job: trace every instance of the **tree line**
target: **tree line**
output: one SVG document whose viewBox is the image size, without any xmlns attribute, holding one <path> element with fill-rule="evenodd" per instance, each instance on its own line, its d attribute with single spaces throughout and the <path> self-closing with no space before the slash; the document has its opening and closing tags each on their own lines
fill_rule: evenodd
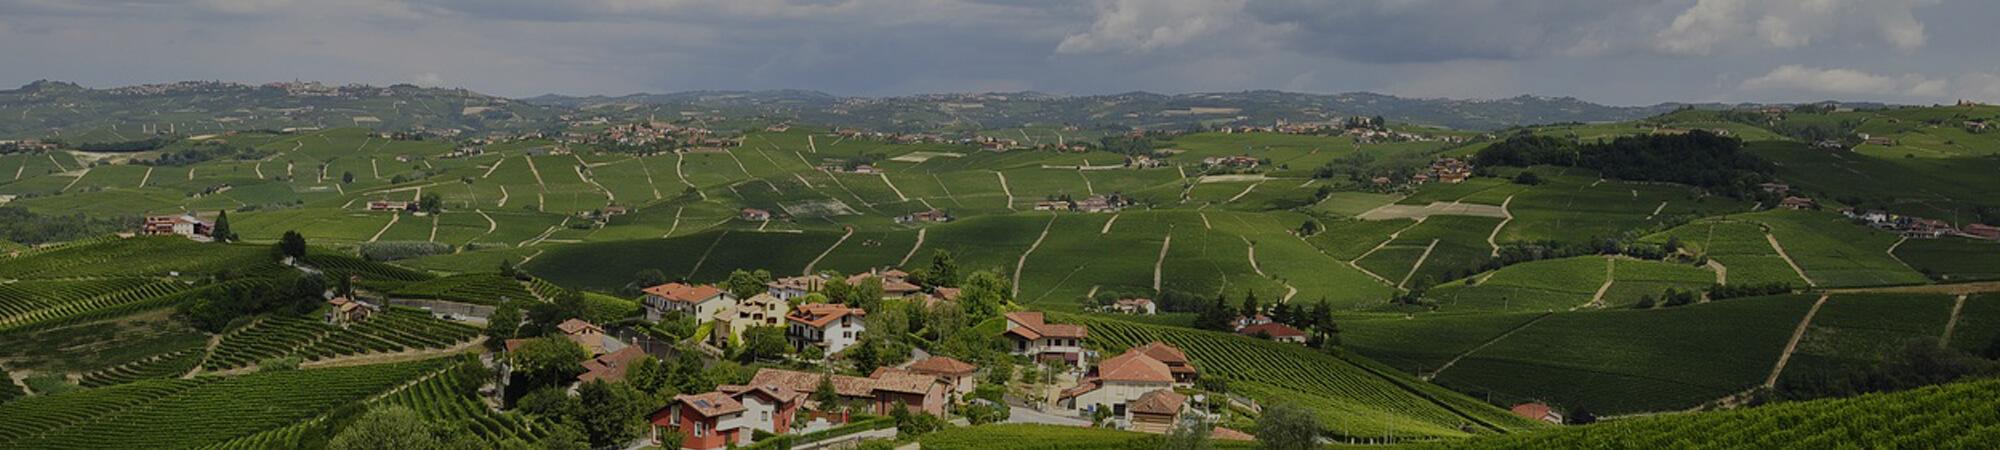
<svg viewBox="0 0 2000 450">
<path fill-rule="evenodd" d="M 1777 170 L 1774 163 L 1745 151 L 1741 140 L 1701 130 L 1680 134 L 1639 135 L 1620 137 L 1608 142 L 1580 143 L 1561 138 L 1523 133 L 1512 136 L 1477 152 L 1472 160 L 1476 165 L 1525 167 L 1537 165 L 1550 165 L 1594 169 L 1607 178 L 1632 181 L 1668 182 L 1692 185 L 1717 194 L 1739 198 L 1752 196 L 1761 191 L 1759 185 L 1771 181 Z"/>
</svg>

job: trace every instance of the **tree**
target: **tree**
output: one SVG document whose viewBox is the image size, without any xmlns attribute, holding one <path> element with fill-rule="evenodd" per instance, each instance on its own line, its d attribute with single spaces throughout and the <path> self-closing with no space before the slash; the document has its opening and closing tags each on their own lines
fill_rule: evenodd
<svg viewBox="0 0 2000 450">
<path fill-rule="evenodd" d="M 789 349 L 784 327 L 753 327 L 746 329 L 742 335 L 742 345 L 740 357 L 747 362 L 776 360 L 784 355 Z"/>
<path fill-rule="evenodd" d="M 282 236 L 277 245 L 281 255 L 292 258 L 297 258 L 302 257 L 306 254 L 307 248 L 307 243 L 304 237 L 299 233 L 295 231 L 287 231 Z"/>
<path fill-rule="evenodd" d="M 878 309 L 886 295 L 883 277 L 869 277 L 861 281 L 853 290 L 850 306 L 856 306 L 872 312 Z"/>
<path fill-rule="evenodd" d="M 529 340 L 513 351 L 506 354 L 515 367 L 514 373 L 525 379 L 524 387 L 536 387 L 557 384 L 567 380 L 582 370 L 580 363 L 590 357 L 589 352 L 574 341 L 564 336 L 547 336 Z"/>
<path fill-rule="evenodd" d="M 438 194 L 432 193 L 425 194 L 418 200 L 418 209 L 422 211 L 433 214 L 441 213 L 443 208 L 441 198 Z"/>
<path fill-rule="evenodd" d="M 627 369 L 626 382 L 642 392 L 651 394 L 657 397 L 665 398 L 677 393 L 673 388 L 669 368 L 657 358 L 647 355 L 635 359 Z"/>
<path fill-rule="evenodd" d="M 734 297 L 740 299 L 747 299 L 767 291 L 769 283 L 773 281 L 772 276 L 768 271 L 759 270 L 751 272 L 739 269 L 733 271 L 725 283 L 725 288 Z"/>
<path fill-rule="evenodd" d="M 1318 448 L 1317 440 L 1321 433 L 1321 424 L 1315 414 L 1310 410 L 1290 402 L 1284 402 L 1268 405 L 1256 420 L 1256 438 L 1263 448 L 1278 450 L 1304 450 Z"/>
<path fill-rule="evenodd" d="M 1543 184 L 1544 181 L 1533 171 L 1523 171 L 1513 179 L 1513 183 L 1524 185 L 1538 185 Z"/>
<path fill-rule="evenodd" d="M 949 250 L 939 249 L 934 251 L 931 260 L 928 277 L 922 281 L 933 287 L 954 287 L 959 285 L 959 269 Z"/>
<path fill-rule="evenodd" d="M 990 270 L 984 270 L 972 273 L 964 282 L 958 301 L 963 309 L 968 323 L 978 323 L 990 317 L 1000 314 L 1003 308 L 1013 300 L 1009 282 L 998 273 Z"/>
<path fill-rule="evenodd" d="M 644 395 L 627 383 L 620 382 L 614 383 L 601 380 L 594 380 L 578 387 L 579 406 L 574 422 L 578 423 L 593 447 L 624 446 L 640 436 L 647 408 Z"/>
<path fill-rule="evenodd" d="M 1213 448 L 1209 438 L 1214 426 L 1200 414 L 1185 414 L 1165 438 L 1160 447 L 1163 450 L 1205 450 Z"/>
<path fill-rule="evenodd" d="M 350 171 L 346 171 L 348 172 L 343 172 L 341 179 L 343 184 L 352 184 L 355 178 L 354 174 Z"/>
<path fill-rule="evenodd" d="M 828 303 L 843 304 L 853 304 L 854 291 L 853 286 L 846 282 L 844 277 L 834 274 L 821 289 L 821 293 L 826 297 Z"/>
<path fill-rule="evenodd" d="M 440 442 L 432 433 L 432 427 L 416 412 L 404 406 L 390 406 L 369 411 L 332 438 L 327 444 L 328 450 L 357 450 L 402 449 L 423 450 L 440 448 Z"/>
<path fill-rule="evenodd" d="M 1221 331 L 1231 331 L 1231 322 L 1235 316 L 1235 310 L 1228 307 L 1222 295 L 1218 294 L 1214 300 L 1198 310 L 1194 325 L 1198 329 Z"/>
<path fill-rule="evenodd" d="M 509 301 L 496 306 L 493 313 L 487 318 L 488 322 L 486 330 L 489 337 L 489 342 L 498 343 L 517 337 L 521 326 L 522 315 L 515 302 Z"/>
<path fill-rule="evenodd" d="M 1276 322 L 1297 327 L 1300 326 L 1296 320 L 1298 318 L 1293 313 L 1292 307 L 1286 303 L 1280 302 L 1273 305 L 1270 309 L 1270 317 Z"/>
<path fill-rule="evenodd" d="M 639 270 L 634 276 L 635 281 L 635 285 L 641 288 L 656 286 L 666 284 L 671 281 L 661 270 L 654 268 Z"/>
<path fill-rule="evenodd" d="M 823 410 L 829 409 L 840 402 L 841 398 L 831 380 L 832 373 L 825 373 L 821 375 L 820 380 L 814 391 L 811 395 L 811 399 Z"/>
<path fill-rule="evenodd" d="M 238 235 L 231 230 L 226 211 L 219 211 L 217 218 L 211 231 L 211 236 L 215 242 L 232 242 L 238 240 Z"/>
<path fill-rule="evenodd" d="M 510 258 L 505 258 L 500 262 L 499 269 L 499 274 L 504 277 L 509 278 L 519 278 L 519 270 L 515 261 Z"/>
<path fill-rule="evenodd" d="M 1598 417 L 1587 409 L 1582 407 L 1578 407 L 1573 410 L 1564 418 L 1565 424 L 1572 425 L 1587 425 L 1597 422 Z"/>
<path fill-rule="evenodd" d="M 1253 317 L 1259 314 L 1263 310 L 1253 290 L 1246 293 L 1242 308 L 1241 316 L 1246 317 Z"/>
</svg>

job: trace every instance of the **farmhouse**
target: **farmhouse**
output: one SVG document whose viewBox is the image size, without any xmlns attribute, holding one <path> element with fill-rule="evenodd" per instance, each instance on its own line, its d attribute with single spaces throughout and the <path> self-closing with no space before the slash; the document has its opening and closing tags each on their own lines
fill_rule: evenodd
<svg viewBox="0 0 2000 450">
<path fill-rule="evenodd" d="M 190 215 L 172 215 L 168 216 L 147 216 L 140 233 L 142 235 L 179 235 L 193 240 L 205 242 L 212 240 L 213 223 Z"/>
<path fill-rule="evenodd" d="M 1114 194 L 1109 196 L 1103 195 L 1091 195 L 1082 201 L 1075 203 L 1074 208 L 1077 211 L 1089 213 L 1094 213 L 1115 212 L 1121 209 L 1126 205 L 1126 200 L 1120 195 Z"/>
<path fill-rule="evenodd" d="M 370 201 L 367 205 L 369 211 L 395 212 L 415 210 L 413 202 L 383 200 L 376 200 Z"/>
<path fill-rule="evenodd" d="M 1161 362 L 1167 366 L 1177 385 L 1188 386 L 1192 385 L 1199 377 L 1198 370 L 1192 366 L 1190 361 L 1184 352 L 1179 349 L 1163 343 L 1155 341 L 1132 349 L 1131 351 L 1143 354 L 1150 358 Z"/>
<path fill-rule="evenodd" d="M 825 285 L 827 278 L 819 275 L 808 275 L 804 276 L 781 278 L 767 284 L 769 294 L 775 296 L 780 300 L 788 301 L 805 296 L 812 293 L 819 292 Z"/>
<path fill-rule="evenodd" d="M 883 286 L 885 298 L 911 298 L 922 294 L 922 288 L 908 281 L 908 273 L 895 269 L 889 269 L 885 271 L 880 269 L 872 269 L 868 272 L 852 275 L 845 280 L 849 285 L 858 286 L 863 282 L 872 278 L 881 278 Z"/>
<path fill-rule="evenodd" d="M 1212 157 L 1204 158 L 1203 164 L 1207 166 L 1218 167 L 1254 167 L 1260 164 L 1260 160 L 1256 158 L 1247 156 L 1228 156 L 1226 157 Z"/>
<path fill-rule="evenodd" d="M 976 381 L 974 377 L 978 367 L 947 356 L 934 356 L 908 365 L 905 370 L 913 373 L 935 377 L 949 387 L 948 393 L 962 396 L 969 393 L 974 389 Z"/>
<path fill-rule="evenodd" d="M 1185 409 L 1187 396 L 1167 389 L 1148 392 L 1131 403 L 1127 410 L 1131 430 L 1147 433 L 1166 434 L 1175 427 L 1181 414 Z"/>
<path fill-rule="evenodd" d="M 750 382 L 750 386 L 773 386 L 803 393 L 816 391 L 823 377 L 829 377 L 836 393 L 845 400 L 860 401 L 869 404 L 872 412 L 878 415 L 889 415 L 895 408 L 903 408 L 913 413 L 927 413 L 943 416 L 944 396 L 948 386 L 934 377 L 904 370 L 884 367 L 877 370 L 867 378 L 839 375 L 831 375 L 767 368 L 758 370 Z"/>
<path fill-rule="evenodd" d="M 1977 223 L 1972 223 L 1963 227 L 1962 231 L 1964 235 L 1976 238 L 1994 240 L 2000 240 L 2000 227 L 1995 227 Z"/>
<path fill-rule="evenodd" d="M 1537 420 L 1555 424 L 1559 424 L 1563 423 L 1563 415 L 1545 404 L 1537 403 L 1525 403 L 1512 407 L 1511 411 L 1516 414 L 1533 420 Z"/>
<path fill-rule="evenodd" d="M 727 293 L 711 285 L 691 285 L 679 283 L 672 283 L 642 289 L 646 296 L 644 304 L 647 310 L 647 320 L 657 322 L 670 313 L 676 312 L 691 316 L 699 323 L 706 323 L 712 321 L 713 315 L 722 309 L 735 304 L 736 300 Z"/>
<path fill-rule="evenodd" d="M 1034 211 L 1068 211 L 1072 210 L 1072 204 L 1067 201 L 1062 201 L 1057 200 L 1053 201 L 1039 201 L 1034 204 Z"/>
<path fill-rule="evenodd" d="M 766 221 L 771 220 L 772 216 L 771 212 L 762 209 L 752 208 L 744 208 L 739 211 L 739 218 L 748 221 Z"/>
<path fill-rule="evenodd" d="M 952 220 L 952 216 L 948 213 L 941 210 L 932 209 L 932 210 L 907 214 L 897 217 L 897 222 L 902 223 L 931 223 L 948 222 Z"/>
<path fill-rule="evenodd" d="M 865 326 L 863 319 L 866 314 L 866 310 L 835 304 L 803 304 L 792 310 L 786 317 L 789 324 L 786 337 L 796 349 L 802 349 L 809 345 L 823 348 L 826 355 L 833 355 L 856 343 Z"/>
<path fill-rule="evenodd" d="M 590 351 L 594 356 L 606 353 L 605 332 L 601 327 L 579 319 L 573 318 L 560 323 L 557 327 L 564 335 Z"/>
<path fill-rule="evenodd" d="M 731 338 L 739 337 L 751 327 L 777 327 L 783 325 L 784 317 L 789 313 L 790 307 L 788 302 L 770 294 L 759 294 L 722 309 L 714 317 L 716 324 L 710 335 L 712 344 L 719 348 L 728 348 L 727 344 Z"/>
<path fill-rule="evenodd" d="M 614 205 L 610 205 L 601 209 L 600 214 L 604 216 L 613 216 L 628 214 L 628 208 L 624 206 Z"/>
<path fill-rule="evenodd" d="M 1074 409 L 1110 408 L 1113 415 L 1124 416 L 1127 412 L 1127 406 L 1147 393 L 1160 390 L 1170 390 L 1175 383 L 1171 370 L 1166 364 L 1134 349 L 1100 362 L 1092 369 L 1078 386 L 1062 391 L 1057 399 L 1063 407 Z"/>
<path fill-rule="evenodd" d="M 1240 316 L 1230 322 L 1233 330 L 1240 331 L 1248 327 L 1272 323 L 1272 319 L 1265 315 L 1259 314 L 1254 316 Z"/>
<path fill-rule="evenodd" d="M 624 381 L 631 363 L 642 357 L 647 355 L 643 348 L 636 346 L 626 346 L 615 351 L 595 357 L 582 363 L 585 372 L 578 377 L 578 382 L 583 383 L 600 380 L 608 382 Z"/>
<path fill-rule="evenodd" d="M 649 415 L 652 425 L 652 436 L 655 443 L 663 442 L 661 436 L 670 433 L 681 434 L 681 449 L 713 449 L 734 447 L 746 443 L 749 433 L 744 430 L 745 414 L 749 410 L 741 401 L 721 392 L 715 391 L 693 395 L 676 395 L 668 406 Z"/>
<path fill-rule="evenodd" d="M 1789 196 L 1779 202 L 1778 207 L 1783 209 L 1796 210 L 1812 210 L 1817 209 L 1817 204 L 1813 199 L 1805 197 Z"/>
<path fill-rule="evenodd" d="M 326 321 L 330 324 L 345 326 L 367 319 L 374 311 L 374 306 L 344 297 L 335 297 L 327 302 L 333 307 L 326 315 Z"/>
<path fill-rule="evenodd" d="M 1126 314 L 1137 314 L 1150 315 L 1157 314 L 1157 308 L 1154 302 L 1149 299 L 1125 299 L 1117 301 L 1107 309 Z"/>
<path fill-rule="evenodd" d="M 1030 356 L 1039 360 L 1059 361 L 1071 366 L 1080 367 L 1085 363 L 1082 345 L 1088 334 L 1087 326 L 1075 324 L 1046 324 L 1043 312 L 1012 312 L 1004 315 L 1006 322 L 1005 336 L 1011 341 L 1011 354 Z"/>
<path fill-rule="evenodd" d="M 1238 332 L 1242 335 L 1269 339 L 1276 342 L 1303 344 L 1307 342 L 1307 336 L 1304 332 L 1290 326 L 1279 323 L 1263 323 L 1242 328 Z"/>
</svg>

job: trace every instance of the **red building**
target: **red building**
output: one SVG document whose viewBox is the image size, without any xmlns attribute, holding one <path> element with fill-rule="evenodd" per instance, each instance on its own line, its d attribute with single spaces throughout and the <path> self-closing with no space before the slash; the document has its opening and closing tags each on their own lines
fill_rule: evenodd
<svg viewBox="0 0 2000 450">
<path fill-rule="evenodd" d="M 768 385 L 720 385 L 716 391 L 693 395 L 677 395 L 669 405 L 649 415 L 652 441 L 660 444 L 662 435 L 681 434 L 681 449 L 715 449 L 748 444 L 753 429 L 776 434 L 790 434 L 798 410 L 808 394 L 784 387 Z"/>
</svg>

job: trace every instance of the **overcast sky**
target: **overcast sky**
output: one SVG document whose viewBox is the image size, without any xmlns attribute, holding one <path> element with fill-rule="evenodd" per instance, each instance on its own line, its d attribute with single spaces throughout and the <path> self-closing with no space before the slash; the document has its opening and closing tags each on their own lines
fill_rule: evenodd
<svg viewBox="0 0 2000 450">
<path fill-rule="evenodd" d="M 1324 93 L 1369 91 L 1420 97 L 1499 98 L 1525 94 L 1567 96 L 1621 106 L 1676 101 L 1807 101 L 1830 99 L 1927 104 L 1967 98 L 2000 103 L 1999 0 L 542 0 L 0 0 L 0 84 L 16 86 L 38 79 L 67 80 L 98 87 L 193 79 L 260 82 L 292 79 L 460 87 L 506 96 L 796 88 L 855 95 L 1034 90 L 1066 95 L 1145 91 L 1172 93 L 1275 89 Z"/>
</svg>

